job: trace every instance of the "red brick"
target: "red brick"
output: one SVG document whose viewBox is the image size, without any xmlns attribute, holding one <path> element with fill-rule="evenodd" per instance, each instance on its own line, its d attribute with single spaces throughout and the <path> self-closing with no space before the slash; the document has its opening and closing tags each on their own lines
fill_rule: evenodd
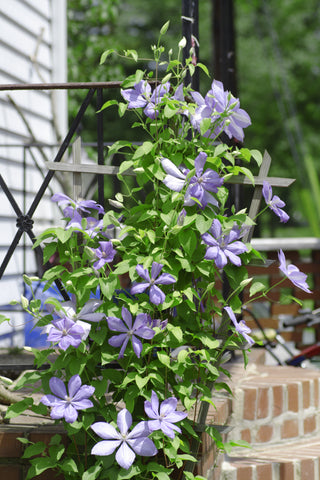
<svg viewBox="0 0 320 480">
<path fill-rule="evenodd" d="M 316 429 L 316 421 L 315 416 L 311 416 L 304 419 L 304 434 L 308 434 L 314 432 Z"/>
<path fill-rule="evenodd" d="M 283 411 L 283 389 L 282 385 L 276 385 L 272 387 L 273 397 L 273 416 L 279 416 Z"/>
<path fill-rule="evenodd" d="M 246 388 L 244 391 L 244 405 L 243 418 L 247 420 L 254 420 L 255 418 L 256 409 L 257 393 L 257 389 L 255 388 Z"/>
<path fill-rule="evenodd" d="M 251 443 L 251 433 L 250 429 L 243 429 L 241 432 L 241 440 L 245 441 L 249 443 Z"/>
<path fill-rule="evenodd" d="M 271 464 L 257 465 L 256 470 L 256 476 L 257 480 L 271 480 L 272 478 L 272 464 L 270 463 Z"/>
<path fill-rule="evenodd" d="M 257 413 L 257 418 L 265 418 L 268 416 L 269 410 L 268 388 L 259 388 L 258 391 Z"/>
<path fill-rule="evenodd" d="M 299 410 L 299 395 L 298 384 L 288 384 L 287 388 L 288 396 L 288 411 L 298 412 Z"/>
<path fill-rule="evenodd" d="M 314 470 L 314 460 L 310 458 L 308 459 L 302 459 L 300 463 L 301 465 L 301 480 L 310 480 L 315 478 L 314 475 L 315 475 Z"/>
<path fill-rule="evenodd" d="M 310 383 L 309 381 L 305 381 L 303 382 L 302 382 L 303 400 L 303 408 L 305 409 L 309 407 L 310 405 Z"/>
<path fill-rule="evenodd" d="M 298 419 L 290 419 L 284 421 L 281 430 L 281 438 L 285 439 L 290 438 L 297 437 L 299 433 L 298 423 Z"/>
<path fill-rule="evenodd" d="M 293 480 L 294 478 L 294 465 L 291 463 L 281 463 L 280 466 L 280 472 L 279 479 L 284 480 Z"/>
<path fill-rule="evenodd" d="M 237 471 L 237 480 L 252 480 L 252 467 L 250 466 L 244 466 L 240 465 L 242 466 L 238 466 Z"/>
<path fill-rule="evenodd" d="M 0 457 L 10 458 L 15 457 L 19 458 L 22 454 L 22 443 L 17 440 L 17 437 L 22 437 L 24 433 L 12 433 L 5 431 L 7 432 L 0 432 Z"/>
<path fill-rule="evenodd" d="M 256 441 L 259 443 L 263 443 L 270 442 L 272 438 L 273 432 L 273 426 L 271 425 L 261 425 L 259 429 L 256 436 Z"/>
</svg>

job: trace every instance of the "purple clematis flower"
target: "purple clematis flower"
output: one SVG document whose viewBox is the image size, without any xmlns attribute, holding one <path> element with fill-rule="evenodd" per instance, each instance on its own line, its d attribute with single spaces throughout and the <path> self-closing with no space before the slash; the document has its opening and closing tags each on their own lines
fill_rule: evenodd
<svg viewBox="0 0 320 480">
<path fill-rule="evenodd" d="M 139 283 L 135 285 L 131 288 L 131 294 L 143 293 L 147 289 L 149 288 L 149 294 L 150 302 L 156 305 L 164 303 L 165 299 L 165 295 L 160 288 L 156 285 L 166 285 L 171 284 L 176 282 L 175 278 L 170 274 L 166 273 L 159 275 L 163 267 L 163 265 L 156 262 L 153 262 L 151 270 L 151 279 L 148 270 L 144 269 L 142 265 L 137 265 L 136 270 L 140 277 L 141 277 L 146 281 L 143 283 Z"/>
<path fill-rule="evenodd" d="M 101 456 L 107 456 L 112 454 L 118 448 L 115 457 L 118 464 L 123 468 L 128 470 L 133 463 L 137 454 L 141 456 L 154 456 L 158 452 L 152 440 L 148 437 L 150 431 L 147 425 L 148 422 L 143 421 L 139 423 L 129 432 L 132 422 L 132 417 L 130 413 L 127 409 L 123 409 L 118 413 L 117 420 L 117 424 L 119 431 L 109 423 L 103 422 L 96 422 L 90 426 L 96 434 L 103 439 L 92 448 L 91 454 Z"/>
<path fill-rule="evenodd" d="M 245 324 L 244 320 L 240 320 L 240 322 L 238 322 L 232 309 L 228 306 L 223 309 L 227 312 L 235 327 L 235 329 L 238 333 L 239 334 L 243 336 L 243 337 L 249 345 L 250 346 L 251 346 L 256 342 L 248 335 L 251 333 L 251 329 Z"/>
<path fill-rule="evenodd" d="M 189 172 L 189 170 L 185 168 L 180 169 L 173 164 L 170 160 L 166 158 L 162 158 L 161 163 L 163 168 L 167 174 L 163 181 L 163 182 L 169 189 L 174 191 L 179 192 L 183 189 L 186 184 L 186 177 Z"/>
<path fill-rule="evenodd" d="M 213 131 L 209 130 L 203 136 L 214 138 L 223 131 L 227 134 L 229 138 L 234 138 L 242 142 L 244 138 L 244 134 L 243 129 L 250 125 L 251 121 L 249 115 L 244 110 L 240 108 L 240 104 L 239 99 L 233 97 L 231 93 L 224 90 L 223 84 L 220 81 L 214 80 L 209 90 L 204 99 L 199 92 L 191 92 L 193 99 L 198 106 L 190 119 L 193 127 L 200 131 L 201 121 L 206 118 L 210 118 L 213 125 Z"/>
<path fill-rule="evenodd" d="M 93 402 L 87 398 L 93 395 L 95 388 L 91 386 L 81 384 L 81 379 L 79 375 L 73 375 L 68 382 L 68 388 L 69 394 L 67 394 L 66 388 L 64 383 L 60 378 L 52 377 L 48 383 L 53 394 L 49 394 L 42 397 L 40 401 L 43 404 L 52 408 L 50 415 L 52 419 L 58 419 L 65 418 L 66 422 L 71 423 L 76 422 L 78 415 L 78 410 L 82 410 L 93 407 Z"/>
<path fill-rule="evenodd" d="M 65 317 L 61 319 L 53 320 L 51 324 L 48 329 L 48 341 L 58 344 L 58 347 L 65 351 L 70 345 L 76 348 L 80 345 L 82 339 L 86 338 L 86 333 L 82 326 L 76 323 L 68 317 Z"/>
<path fill-rule="evenodd" d="M 57 342 L 60 349 L 66 350 L 70 344 L 71 345 L 77 348 L 80 344 L 82 340 L 84 340 L 88 337 L 91 327 L 88 321 L 93 322 L 99 322 L 105 318 L 105 313 L 95 312 L 103 302 L 101 300 L 93 299 L 88 300 L 82 308 L 79 313 L 76 313 L 77 308 L 76 307 L 75 297 L 73 296 L 73 300 L 61 303 L 61 310 L 55 311 L 60 318 L 60 319 L 54 321 L 49 325 L 47 325 L 46 330 L 48 334 L 48 341 Z"/>
<path fill-rule="evenodd" d="M 238 240 L 240 238 L 241 234 L 238 227 L 234 227 L 229 234 L 223 234 L 221 224 L 218 219 L 214 219 L 210 231 L 212 235 L 206 233 L 202 235 L 203 241 L 210 247 L 208 247 L 204 258 L 208 260 L 214 260 L 218 268 L 222 268 L 227 264 L 228 260 L 236 266 L 241 266 L 241 259 L 237 256 L 247 251 L 247 248 L 244 243 Z"/>
<path fill-rule="evenodd" d="M 262 192 L 266 203 L 273 212 L 280 218 L 280 222 L 285 223 L 290 219 L 289 215 L 284 211 L 282 209 L 286 204 L 277 196 L 276 195 L 272 196 L 272 188 L 270 184 L 266 181 L 264 181 L 263 184 Z"/>
<path fill-rule="evenodd" d="M 151 88 L 147 81 L 142 80 L 138 83 L 132 88 L 120 91 L 124 99 L 128 101 L 128 109 L 137 108 L 144 108 L 145 115 L 154 120 L 157 117 L 158 113 L 156 106 L 164 95 L 169 92 L 170 88 L 170 84 L 168 81 L 167 83 L 158 85 L 151 95 Z"/>
<path fill-rule="evenodd" d="M 91 209 L 97 210 L 99 213 L 103 214 L 105 213 L 103 207 L 95 202 L 94 200 L 83 200 L 75 201 L 66 195 L 62 193 L 57 193 L 52 196 L 51 199 L 53 202 L 57 202 L 59 206 L 63 207 L 63 212 L 66 217 L 73 218 L 75 212 L 89 213 Z"/>
<path fill-rule="evenodd" d="M 206 152 L 200 152 L 200 154 L 196 157 L 195 162 L 196 175 L 191 178 L 185 196 L 185 200 L 184 204 L 187 206 L 194 205 L 196 202 L 192 197 L 196 198 L 201 204 L 202 208 L 205 208 L 209 202 L 217 207 L 218 203 L 217 200 L 208 192 L 216 193 L 218 189 L 223 183 L 224 180 L 214 170 L 210 169 L 203 171 L 207 156 Z"/>
<path fill-rule="evenodd" d="M 306 281 L 307 275 L 300 271 L 296 266 L 292 264 L 286 265 L 286 261 L 285 256 L 281 249 L 278 254 L 279 261 L 280 263 L 279 268 L 290 281 L 297 287 L 303 290 L 308 293 L 312 293 Z"/>
<path fill-rule="evenodd" d="M 159 400 L 157 395 L 153 390 L 151 396 L 151 401 L 145 401 L 144 404 L 145 413 L 153 420 L 148 421 L 148 426 L 150 429 L 150 431 L 161 430 L 166 435 L 170 438 L 173 439 L 175 435 L 174 431 L 181 433 L 181 430 L 178 426 L 174 425 L 177 422 L 182 420 L 187 417 L 188 414 L 185 412 L 176 411 L 177 404 L 177 400 L 174 396 L 167 399 L 162 402 L 159 410 Z"/>
<path fill-rule="evenodd" d="M 155 335 L 155 331 L 148 325 L 149 314 L 138 314 L 133 325 L 132 324 L 132 316 L 128 309 L 122 306 L 122 320 L 116 317 L 107 317 L 108 326 L 110 330 L 120 332 L 120 334 L 111 337 L 108 342 L 111 346 L 118 347 L 122 346 L 118 358 L 123 358 L 125 349 L 130 339 L 131 340 L 134 352 L 139 359 L 142 351 L 142 342 L 138 337 L 149 340 Z"/>
<path fill-rule="evenodd" d="M 101 231 L 103 227 L 103 221 L 102 219 L 100 220 L 94 217 L 85 217 L 85 225 L 84 229 L 82 223 L 84 219 L 77 211 L 75 211 L 73 216 L 69 222 L 66 226 L 66 229 L 73 228 L 78 229 L 81 231 L 85 230 L 84 231 L 92 238 L 94 238 L 99 232 L 103 233 Z"/>
<path fill-rule="evenodd" d="M 148 102 L 148 99 L 150 99 L 151 93 L 151 87 L 146 80 L 142 80 L 133 86 L 135 87 L 124 90 L 122 88 L 120 91 L 122 96 L 125 100 L 129 102 L 128 105 L 128 109 L 139 108 L 144 108 Z"/>
<path fill-rule="evenodd" d="M 219 187 L 222 185 L 224 180 L 214 170 L 210 169 L 203 171 L 207 156 L 206 152 L 202 152 L 195 158 L 195 167 L 196 173 L 189 181 L 185 196 L 185 200 L 184 205 L 189 206 L 196 204 L 195 197 L 200 203 L 202 208 L 206 207 L 208 203 L 218 206 L 218 201 L 210 194 L 217 192 Z M 167 174 L 167 175 L 163 181 L 166 186 L 173 191 L 180 192 L 188 182 L 186 178 L 189 171 L 187 168 L 180 169 L 173 164 L 169 159 L 163 158 L 161 161 L 163 167 Z"/>
<path fill-rule="evenodd" d="M 96 249 L 92 249 L 98 259 L 93 265 L 93 269 L 97 270 L 103 267 L 106 263 L 110 263 L 113 261 L 115 254 L 116 256 L 116 251 L 117 250 L 113 249 L 113 245 L 111 241 L 107 242 L 108 241 L 100 241 L 99 244 L 101 246 Z"/>
</svg>

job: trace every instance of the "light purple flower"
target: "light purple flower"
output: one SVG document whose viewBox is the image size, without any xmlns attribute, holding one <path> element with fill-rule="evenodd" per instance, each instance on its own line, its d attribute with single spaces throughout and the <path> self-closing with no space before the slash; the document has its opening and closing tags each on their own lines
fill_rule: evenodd
<svg viewBox="0 0 320 480">
<path fill-rule="evenodd" d="M 199 92 L 191 92 L 193 99 L 198 106 L 193 114 L 190 118 L 193 127 L 200 131 L 201 121 L 206 118 L 211 118 L 213 131 L 209 129 L 204 136 L 214 138 L 223 131 L 227 134 L 229 138 L 234 138 L 242 142 L 244 138 L 244 134 L 243 129 L 250 125 L 251 121 L 249 115 L 244 110 L 240 108 L 240 104 L 239 99 L 233 97 L 231 93 L 224 90 L 223 84 L 220 81 L 214 80 L 209 90 L 204 99 Z"/>
<path fill-rule="evenodd" d="M 183 226 L 185 217 L 186 217 L 187 213 L 185 209 L 183 208 L 179 214 L 178 216 L 177 223 L 178 226 Z"/>
<path fill-rule="evenodd" d="M 238 333 L 239 334 L 243 336 L 243 337 L 249 345 L 250 346 L 251 346 L 256 342 L 248 335 L 251 333 L 251 329 L 245 324 L 244 320 L 240 320 L 240 322 L 238 322 L 232 309 L 231 308 L 231 307 L 226 306 L 228 307 L 224 307 L 224 309 L 227 312 L 235 327 L 235 329 Z"/>
<path fill-rule="evenodd" d="M 64 214 L 66 217 L 73 218 L 75 212 L 90 213 L 91 209 L 97 210 L 99 213 L 104 214 L 104 210 L 102 206 L 98 204 L 93 200 L 83 200 L 75 201 L 66 195 L 62 193 L 57 193 L 52 196 L 51 199 L 53 202 L 57 202 L 63 209 Z"/>
<path fill-rule="evenodd" d="M 280 222 L 285 223 L 290 219 L 289 215 L 284 211 L 282 209 L 286 204 L 277 196 L 276 195 L 272 196 L 272 188 L 270 184 L 266 181 L 264 181 L 263 184 L 262 192 L 266 203 L 273 212 L 280 218 Z"/>
<path fill-rule="evenodd" d="M 170 84 L 168 81 L 167 83 L 158 85 L 151 95 L 151 88 L 147 81 L 142 80 L 138 83 L 132 88 L 120 91 L 124 99 L 128 101 L 128 109 L 137 108 L 144 108 L 145 115 L 152 119 L 156 118 L 158 114 L 157 105 L 165 94 L 169 92 L 170 88 Z"/>
<path fill-rule="evenodd" d="M 80 344 L 82 340 L 84 340 L 88 337 L 91 327 L 88 321 L 93 322 L 99 322 L 105 318 L 105 313 L 95 312 L 103 302 L 101 300 L 93 299 L 89 299 L 82 308 L 79 313 L 75 313 L 77 309 L 76 305 L 75 296 L 72 295 L 73 300 L 61 303 L 61 310 L 55 310 L 60 319 L 54 321 L 45 327 L 48 334 L 48 340 L 56 343 L 57 341 L 59 348 L 66 350 L 70 344 L 71 345 L 77 348 Z"/>
<path fill-rule="evenodd" d="M 83 229 L 83 224 L 84 218 L 76 210 L 72 217 L 66 226 L 66 229 L 73 228 L 83 231 L 84 230 L 92 239 L 102 230 L 103 226 L 103 219 L 100 220 L 94 217 L 85 217 L 84 227 Z"/>
<path fill-rule="evenodd" d="M 279 268 L 290 281 L 297 287 L 308 293 L 312 293 L 306 281 L 307 275 L 300 271 L 296 266 L 292 264 L 286 265 L 286 259 L 284 254 L 281 249 L 278 254 L 279 261 L 280 263 Z"/>
<path fill-rule="evenodd" d="M 150 302 L 156 305 L 164 303 L 165 299 L 165 295 L 160 288 L 156 285 L 166 285 L 171 284 L 176 282 L 175 278 L 170 274 L 166 273 L 159 275 L 163 267 L 163 265 L 156 262 L 153 262 L 151 270 L 151 279 L 147 269 L 144 269 L 142 265 L 137 265 L 136 270 L 140 277 L 141 277 L 146 281 L 143 283 L 139 283 L 135 285 L 131 288 L 131 294 L 143 293 L 147 289 L 149 288 L 149 294 Z"/>
<path fill-rule="evenodd" d="M 177 404 L 177 400 L 174 396 L 167 399 L 162 402 L 159 410 L 159 400 L 157 395 L 153 390 L 151 396 L 151 401 L 145 401 L 144 404 L 145 413 L 153 420 L 148 421 L 148 426 L 151 431 L 162 430 L 162 432 L 170 438 L 173 439 L 175 435 L 174 431 L 181 433 L 181 429 L 174 424 L 186 418 L 188 414 L 186 412 L 176 411 Z"/>
<path fill-rule="evenodd" d="M 64 318 L 53 320 L 51 324 L 48 328 L 48 341 L 58 344 L 58 347 L 65 351 L 70 345 L 76 348 L 79 346 L 82 340 L 85 336 L 85 331 L 82 326 L 76 323 L 69 318 L 65 316 Z"/>
<path fill-rule="evenodd" d="M 146 106 L 151 95 L 151 87 L 147 81 L 142 80 L 133 86 L 135 87 L 124 90 L 122 88 L 120 91 L 122 96 L 125 100 L 129 102 L 128 105 L 128 109 L 138 108 L 142 108 Z"/>
<path fill-rule="evenodd" d="M 114 453 L 115 450 L 118 449 L 115 456 L 117 463 L 123 468 L 128 470 L 133 463 L 137 454 L 141 456 L 154 456 L 158 452 L 152 440 L 148 438 L 150 431 L 147 425 L 148 422 L 143 421 L 139 423 L 129 432 L 132 422 L 132 417 L 130 413 L 127 409 L 122 409 L 117 416 L 117 424 L 119 431 L 109 423 L 103 422 L 96 422 L 90 426 L 96 434 L 103 439 L 92 448 L 91 454 L 101 456 L 108 456 Z"/>
<path fill-rule="evenodd" d="M 155 335 L 155 331 L 148 325 L 148 314 L 138 314 L 133 325 L 132 324 L 132 316 L 128 309 L 122 306 L 122 320 L 116 317 L 107 317 L 108 326 L 110 330 L 120 332 L 120 334 L 112 336 L 108 341 L 109 344 L 114 347 L 121 347 L 118 359 L 119 358 L 123 358 L 125 349 L 130 339 L 131 340 L 134 352 L 139 359 L 142 351 L 142 342 L 138 337 L 149 340 Z"/>
<path fill-rule="evenodd" d="M 235 227 L 227 234 L 223 234 L 221 224 L 218 219 L 214 219 L 210 231 L 212 235 L 208 233 L 203 234 L 202 237 L 203 241 L 209 246 L 206 251 L 205 257 L 204 258 L 208 260 L 214 260 L 218 268 L 222 268 L 227 264 L 228 260 L 236 266 L 241 266 L 241 259 L 237 256 L 247 251 L 247 248 L 244 243 L 238 240 L 241 235 L 239 228 Z"/>
<path fill-rule="evenodd" d="M 186 177 L 190 170 L 183 168 L 182 171 L 172 163 L 170 160 L 166 158 L 162 158 L 161 163 L 163 168 L 167 174 L 163 181 L 163 182 L 169 189 L 174 191 L 179 192 L 183 189 L 186 184 Z"/>
<path fill-rule="evenodd" d="M 111 241 L 107 242 L 108 241 L 100 241 L 99 244 L 100 246 L 96 249 L 92 249 L 95 255 L 98 259 L 93 265 L 93 269 L 97 270 L 103 267 L 106 263 L 110 263 L 113 261 L 115 254 L 116 256 L 116 251 L 117 250 L 113 249 L 113 245 Z"/>
<path fill-rule="evenodd" d="M 206 152 L 202 152 L 195 158 L 195 165 L 196 175 L 191 178 L 186 192 L 184 205 L 188 206 L 193 205 L 197 202 L 192 198 L 196 198 L 200 203 L 203 209 L 210 203 L 216 206 L 218 205 L 217 200 L 208 192 L 216 193 L 218 189 L 223 183 L 224 180 L 214 170 L 210 169 L 203 171 L 207 156 Z"/>
<path fill-rule="evenodd" d="M 92 407 L 93 403 L 88 398 L 93 395 L 95 388 L 91 386 L 81 384 L 81 379 L 79 375 L 73 375 L 68 382 L 68 394 L 65 385 L 63 381 L 56 377 L 52 377 L 48 383 L 53 394 L 49 394 L 42 397 L 40 401 L 43 404 L 52 408 L 50 415 L 52 419 L 58 419 L 65 418 L 66 422 L 71 423 L 76 422 L 78 415 L 78 410 L 83 410 Z"/>
</svg>

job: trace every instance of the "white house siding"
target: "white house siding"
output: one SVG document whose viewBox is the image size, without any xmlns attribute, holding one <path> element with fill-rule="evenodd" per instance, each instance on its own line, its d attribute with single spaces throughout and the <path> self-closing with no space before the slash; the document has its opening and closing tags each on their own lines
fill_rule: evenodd
<svg viewBox="0 0 320 480">
<path fill-rule="evenodd" d="M 35 142 L 48 145 L 42 152 L 52 161 L 57 148 L 57 138 L 54 124 L 59 125 L 59 134 L 63 136 L 66 132 L 67 119 L 66 92 L 32 91 L 0 91 L 0 172 L 21 210 L 27 212 L 47 172 L 42 154 L 36 146 L 27 147 Z M 66 82 L 66 0 L 0 0 L 0 84 L 59 82 Z M 35 256 L 30 247 L 31 243 L 27 235 L 23 235 L 18 246 L 9 263 L 4 275 L 0 281 L 0 309 L 14 299 L 19 299 L 22 292 L 22 272 L 34 273 L 36 269 Z M 16 214 L 0 187 L 0 266 L 17 231 L 16 224 Z M 20 346 L 24 344 L 24 317 L 22 313 L 8 313 L 11 320 L 11 327 L 5 323 L 0 325 L 0 346 Z M 48 189 L 34 215 L 34 233 L 38 232 L 52 223 L 57 215 L 56 207 L 50 201 L 51 193 Z M 10 102 L 8 95 L 12 98 L 18 109 Z M 53 183 L 51 187 L 58 191 L 59 187 Z M 55 112 L 55 122 L 53 122 L 53 112 Z"/>
</svg>

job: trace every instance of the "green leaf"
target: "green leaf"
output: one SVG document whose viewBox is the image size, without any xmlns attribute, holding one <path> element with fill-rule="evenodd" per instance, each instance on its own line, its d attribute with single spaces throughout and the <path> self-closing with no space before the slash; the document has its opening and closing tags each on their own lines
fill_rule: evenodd
<svg viewBox="0 0 320 480">
<path fill-rule="evenodd" d="M 212 220 L 211 218 L 207 219 L 203 216 L 202 215 L 198 215 L 196 219 L 196 227 L 199 232 L 201 235 L 207 232 L 210 228 L 212 224 Z"/>
<path fill-rule="evenodd" d="M 135 84 L 139 83 L 143 78 L 145 73 L 145 72 L 139 69 L 137 69 L 135 73 Z"/>
<path fill-rule="evenodd" d="M 14 418 L 18 416 L 33 405 L 33 398 L 28 397 L 24 399 L 19 402 L 16 403 L 9 406 L 6 413 L 5 418 L 8 419 Z"/>
<path fill-rule="evenodd" d="M 261 166 L 263 159 L 261 152 L 257 150 L 253 149 L 252 151 L 251 149 L 251 154 L 252 156 L 255 160 L 259 167 Z"/>
<path fill-rule="evenodd" d="M 117 105 L 118 104 L 117 100 L 110 100 L 106 102 L 105 102 L 99 111 L 100 112 L 108 108 L 113 105 Z"/>
<path fill-rule="evenodd" d="M 10 320 L 10 319 L 1 314 L 0 315 L 0 324 L 4 323 L 5 322 L 9 322 Z"/>
<path fill-rule="evenodd" d="M 208 69 L 203 63 L 198 62 L 196 65 L 198 67 L 202 69 L 207 76 L 210 76 Z"/>
<path fill-rule="evenodd" d="M 122 118 L 126 111 L 128 106 L 128 104 L 121 102 L 119 102 L 118 105 L 118 113 L 120 118 Z"/>
<path fill-rule="evenodd" d="M 60 466 L 63 472 L 72 472 L 76 473 L 78 472 L 78 468 L 76 462 L 71 458 L 66 458 L 62 463 Z"/>
<path fill-rule="evenodd" d="M 200 131 L 201 135 L 203 135 L 210 129 L 211 125 L 211 119 L 209 118 L 205 118 L 201 121 L 200 126 Z"/>
<path fill-rule="evenodd" d="M 106 279 L 102 278 L 99 278 L 99 282 L 101 290 L 101 291 L 105 297 L 109 300 L 111 300 L 118 283 L 118 278 L 116 277 L 111 277 L 111 276 Z"/>
<path fill-rule="evenodd" d="M 28 458 L 39 455 L 46 449 L 46 444 L 43 442 L 38 442 L 36 443 L 31 445 L 27 447 L 26 448 L 23 453 L 22 458 Z"/>
<path fill-rule="evenodd" d="M 83 473 L 81 480 L 93 480 L 97 479 L 102 468 L 103 467 L 99 465 L 95 465 L 95 466 L 90 467 L 87 471 Z"/>
<path fill-rule="evenodd" d="M 58 462 L 61 458 L 65 450 L 65 449 L 64 445 L 60 444 L 61 445 L 53 445 L 49 447 L 49 456 L 54 460 Z"/>
<path fill-rule="evenodd" d="M 179 240 L 181 245 L 187 254 L 191 257 L 196 249 L 198 241 L 197 237 L 194 231 L 185 229 L 179 233 Z"/>
<path fill-rule="evenodd" d="M 119 169 L 119 174 L 121 174 L 126 171 L 133 166 L 133 161 L 131 160 L 127 160 L 122 162 L 121 163 Z"/>
<path fill-rule="evenodd" d="M 132 57 L 135 62 L 139 61 L 138 60 L 138 55 L 136 51 L 137 50 L 129 49 L 131 50 L 125 50 L 125 52 L 124 50 L 125 56 Z"/>
<path fill-rule="evenodd" d="M 28 476 L 27 474 L 26 480 L 32 479 L 36 476 L 39 475 L 48 469 L 57 467 L 57 462 L 48 457 L 40 457 L 30 460 L 30 463 L 32 463 L 32 467 L 28 472 Z M 31 471 L 31 475 L 30 477 L 30 473 Z"/>
<path fill-rule="evenodd" d="M 135 377 L 135 381 L 140 391 L 142 390 L 144 386 L 148 383 L 149 380 L 149 376 L 142 377 L 137 374 Z"/>
<path fill-rule="evenodd" d="M 252 296 L 259 292 L 264 290 L 266 288 L 265 284 L 262 283 L 257 281 L 252 284 L 249 291 L 249 295 Z"/>
<path fill-rule="evenodd" d="M 104 51 L 101 56 L 100 59 L 100 65 L 102 65 L 104 63 L 108 56 L 115 52 L 115 50 L 113 49 L 109 49 L 105 51 Z"/>
<path fill-rule="evenodd" d="M 115 154 L 116 153 L 121 149 L 125 147 L 131 147 L 131 143 L 125 140 L 118 140 L 109 147 L 108 154 L 111 155 Z"/>
<path fill-rule="evenodd" d="M 168 367 L 170 367 L 170 358 L 166 353 L 157 351 L 157 354 L 159 361 L 164 365 Z"/>
<path fill-rule="evenodd" d="M 142 157 L 142 156 L 147 155 L 151 151 L 153 147 L 153 143 L 149 141 L 145 141 L 142 145 L 137 148 L 133 156 L 134 161 L 135 160 Z"/>
</svg>

